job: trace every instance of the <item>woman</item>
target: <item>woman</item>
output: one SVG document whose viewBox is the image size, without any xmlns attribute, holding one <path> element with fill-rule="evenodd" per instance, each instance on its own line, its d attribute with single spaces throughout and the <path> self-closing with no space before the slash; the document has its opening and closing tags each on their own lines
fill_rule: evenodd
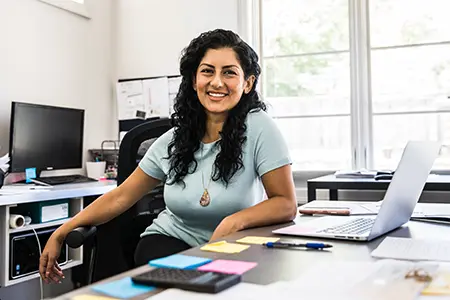
<svg viewBox="0 0 450 300">
<path fill-rule="evenodd" d="M 52 280 L 58 282 L 63 275 L 56 262 L 62 243 L 69 232 L 79 226 L 98 225 L 109 221 L 125 211 L 161 182 L 165 183 L 164 196 L 167 207 L 144 232 L 135 252 L 135 265 L 142 265 L 152 259 L 167 256 L 247 228 L 290 221 L 296 216 L 296 202 L 288 150 L 282 135 L 273 121 L 265 112 L 266 108 L 255 90 L 260 72 L 257 54 L 232 31 L 216 30 L 202 34 L 191 42 L 182 55 L 180 66 L 182 81 L 174 106 L 173 127 L 154 142 L 131 176 L 117 188 L 100 197 L 89 206 L 56 230 L 47 243 L 40 260 L 40 273 L 46 282 Z M 264 189 L 267 197 L 264 202 Z"/>
</svg>

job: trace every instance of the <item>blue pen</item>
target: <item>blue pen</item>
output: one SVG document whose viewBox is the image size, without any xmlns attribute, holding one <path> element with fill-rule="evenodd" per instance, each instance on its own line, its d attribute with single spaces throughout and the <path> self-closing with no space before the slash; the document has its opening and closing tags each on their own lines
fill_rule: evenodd
<svg viewBox="0 0 450 300">
<path fill-rule="evenodd" d="M 330 244 L 320 243 L 301 243 L 281 242 L 270 242 L 263 244 L 263 245 L 269 248 L 292 248 L 299 247 L 313 249 L 321 249 L 334 247 Z"/>
</svg>

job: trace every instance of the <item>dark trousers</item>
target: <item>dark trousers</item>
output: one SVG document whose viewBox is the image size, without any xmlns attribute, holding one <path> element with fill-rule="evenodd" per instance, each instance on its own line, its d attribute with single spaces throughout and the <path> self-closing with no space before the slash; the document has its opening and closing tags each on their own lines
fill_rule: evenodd
<svg viewBox="0 0 450 300">
<path fill-rule="evenodd" d="M 134 256 L 135 263 L 135 267 L 147 264 L 151 260 L 171 255 L 192 248 L 187 243 L 176 238 L 164 235 L 155 234 L 151 234 L 141 238 L 136 248 Z"/>
</svg>

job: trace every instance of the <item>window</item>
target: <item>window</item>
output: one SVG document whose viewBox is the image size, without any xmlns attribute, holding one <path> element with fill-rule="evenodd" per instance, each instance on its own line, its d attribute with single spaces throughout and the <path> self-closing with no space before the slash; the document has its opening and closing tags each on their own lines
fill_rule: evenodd
<svg viewBox="0 0 450 300">
<path fill-rule="evenodd" d="M 306 170 L 337 169 L 351 165 L 350 157 L 350 85 L 348 5 L 347 0 L 326 0 L 320 1 L 298 0 L 283 0 L 283 6 L 276 0 L 264 0 L 262 7 L 262 41 L 263 69 L 262 84 L 264 98 L 268 103 L 289 145 L 294 162 L 293 166 L 295 170 Z"/>
<path fill-rule="evenodd" d="M 372 78 L 372 92 L 374 165 L 381 168 L 394 168 L 407 140 L 416 139 L 426 139 L 439 140 L 443 145 L 443 152 L 434 166 L 441 169 L 450 169 L 450 155 L 444 152 L 450 145 L 450 99 L 446 98 L 450 95 L 450 23 L 448 15 L 450 3 L 444 0 L 423 1 L 419 0 L 378 0 L 370 2 L 370 23 Z"/>
<path fill-rule="evenodd" d="M 297 171 L 328 170 L 351 168 L 395 168 L 406 142 L 412 139 L 428 139 L 441 141 L 444 146 L 434 168 L 441 169 L 450 169 L 450 135 L 445 129 L 450 127 L 450 41 L 449 2 L 445 0 L 370 0 L 366 1 L 356 0 L 259 0 L 259 46 L 263 68 L 262 81 L 262 93 L 287 141 L 294 161 L 293 169 Z"/>
</svg>

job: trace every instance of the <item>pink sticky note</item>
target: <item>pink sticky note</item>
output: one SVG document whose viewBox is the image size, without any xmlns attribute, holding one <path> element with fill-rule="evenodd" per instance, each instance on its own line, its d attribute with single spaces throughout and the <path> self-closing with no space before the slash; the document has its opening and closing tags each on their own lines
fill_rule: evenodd
<svg viewBox="0 0 450 300">
<path fill-rule="evenodd" d="M 249 270 L 253 268 L 258 264 L 254 262 L 249 262 L 229 260 L 220 260 L 220 259 L 212 262 L 208 264 L 202 266 L 198 268 L 198 270 L 205 271 L 217 272 L 231 274 L 242 274 Z"/>
</svg>

